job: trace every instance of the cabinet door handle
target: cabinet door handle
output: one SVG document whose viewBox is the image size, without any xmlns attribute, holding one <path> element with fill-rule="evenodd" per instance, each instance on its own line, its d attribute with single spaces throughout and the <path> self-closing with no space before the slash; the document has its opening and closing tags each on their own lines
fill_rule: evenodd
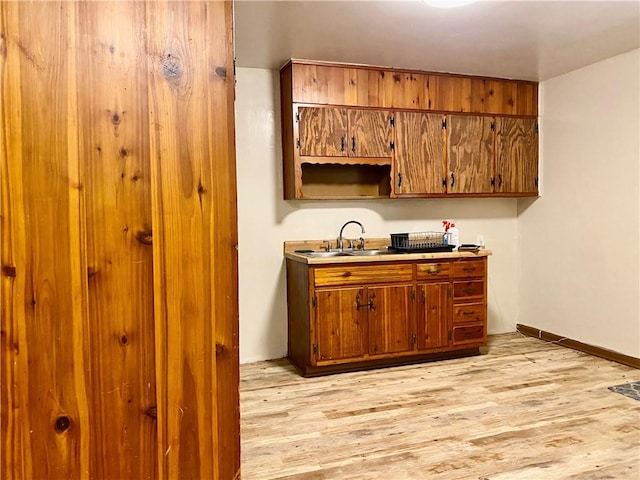
<svg viewBox="0 0 640 480">
<path fill-rule="evenodd" d="M 498 176 L 498 187 L 499 189 L 502 185 L 502 177 L 500 173 Z"/>
<path fill-rule="evenodd" d="M 352 140 L 352 152 L 355 152 L 356 148 L 356 139 L 354 135 L 351 140 Z"/>
<path fill-rule="evenodd" d="M 398 187 L 401 187 L 402 185 L 402 174 L 400 173 L 398 173 Z"/>
<path fill-rule="evenodd" d="M 451 174 L 451 187 L 454 187 L 455 183 L 455 177 L 453 171 Z"/>
<path fill-rule="evenodd" d="M 345 138 L 343 135 L 341 138 L 341 152 L 344 152 L 345 148 Z"/>
<path fill-rule="evenodd" d="M 367 307 L 371 310 L 375 310 L 375 305 L 373 301 L 375 298 L 375 294 L 369 298 L 369 303 L 363 304 L 361 303 L 360 299 L 360 295 L 356 295 L 356 308 L 358 309 Z"/>
</svg>

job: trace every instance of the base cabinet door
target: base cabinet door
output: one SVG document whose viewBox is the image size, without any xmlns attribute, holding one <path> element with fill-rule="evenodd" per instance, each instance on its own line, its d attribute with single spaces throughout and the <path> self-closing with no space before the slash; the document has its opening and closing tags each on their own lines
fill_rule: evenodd
<svg viewBox="0 0 640 480">
<path fill-rule="evenodd" d="M 411 312 L 412 308 L 412 285 L 407 285 L 393 286 L 370 287 L 366 289 L 368 305 L 367 310 L 369 334 L 369 354 L 374 355 L 407 352 L 413 350 L 415 337 Z"/>
<path fill-rule="evenodd" d="M 417 347 L 420 351 L 445 347 L 449 344 L 449 331 L 452 307 L 450 282 L 447 282 L 422 284 L 418 286 L 417 327 Z"/>
<path fill-rule="evenodd" d="M 361 288 L 341 288 L 316 291 L 315 314 L 316 344 L 314 348 L 317 361 L 325 361 L 341 359 L 358 358 L 364 356 L 367 352 L 367 329 L 365 313 L 366 303 L 365 290 Z"/>
</svg>

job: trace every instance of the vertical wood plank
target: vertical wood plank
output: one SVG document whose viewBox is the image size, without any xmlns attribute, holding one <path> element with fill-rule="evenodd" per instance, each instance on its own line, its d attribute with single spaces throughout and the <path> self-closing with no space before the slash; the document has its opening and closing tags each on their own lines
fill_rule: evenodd
<svg viewBox="0 0 640 480">
<path fill-rule="evenodd" d="M 93 429 L 90 472 L 92 478 L 156 478 L 156 417 L 153 303 L 153 267 L 149 147 L 147 84 L 144 38 L 145 4 L 141 2 L 87 2 L 78 4 L 77 33 L 81 42 L 77 61 L 82 64 L 78 132 L 86 197 L 88 305 L 90 322 L 87 327 L 90 346 L 92 395 L 91 402 Z"/>
<path fill-rule="evenodd" d="M 214 1 L 207 4 L 207 57 L 210 76 L 207 102 L 209 157 L 212 191 L 211 255 L 209 266 L 213 271 L 213 281 L 209 287 L 209 295 L 213 298 L 214 332 L 214 341 L 211 347 L 215 356 L 215 365 L 217 416 L 213 421 L 213 429 L 217 429 L 215 451 L 219 468 L 219 479 L 240 479 L 240 416 L 239 393 L 239 336 L 237 199 L 234 107 L 235 89 L 233 37 L 233 3 L 229 1 Z"/>
<path fill-rule="evenodd" d="M 2 84 L 2 216 L 3 220 L 2 287 L 2 411 L 2 470 L 6 478 L 88 478 L 90 437 L 85 375 L 84 328 L 86 286 L 79 273 L 85 262 L 82 241 L 82 185 L 78 173 L 75 44 L 74 40 L 75 4 L 66 2 L 2 3 Z"/>
<path fill-rule="evenodd" d="M 150 98 L 152 197 L 154 229 L 154 260 L 158 412 L 158 459 L 161 478 L 235 478 L 239 471 L 237 337 L 237 235 L 233 133 L 233 59 L 231 49 L 231 2 L 178 2 L 154 2 L 147 12 L 149 62 L 152 66 L 149 87 Z"/>
</svg>

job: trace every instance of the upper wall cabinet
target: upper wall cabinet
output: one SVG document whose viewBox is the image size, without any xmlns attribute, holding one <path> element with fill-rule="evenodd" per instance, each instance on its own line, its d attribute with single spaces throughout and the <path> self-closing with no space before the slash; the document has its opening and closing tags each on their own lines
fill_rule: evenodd
<svg viewBox="0 0 640 480">
<path fill-rule="evenodd" d="M 323 199 L 456 196 L 514 196 L 537 195 L 537 137 L 529 131 L 529 124 L 535 125 L 537 113 L 537 83 L 532 82 L 423 72 L 399 71 L 375 67 L 343 65 L 291 60 L 280 71 L 284 180 L 284 199 Z"/>
</svg>

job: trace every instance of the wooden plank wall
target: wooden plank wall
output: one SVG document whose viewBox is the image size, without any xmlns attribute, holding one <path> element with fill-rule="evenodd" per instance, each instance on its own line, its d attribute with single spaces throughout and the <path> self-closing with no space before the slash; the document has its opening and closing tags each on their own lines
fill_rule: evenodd
<svg viewBox="0 0 640 480">
<path fill-rule="evenodd" d="M 0 2 L 0 171 L 2 180 L 1 371 L 1 477 L 6 479 L 145 478 L 239 479 L 237 243 L 233 94 L 232 2 L 166 2 Z"/>
</svg>

